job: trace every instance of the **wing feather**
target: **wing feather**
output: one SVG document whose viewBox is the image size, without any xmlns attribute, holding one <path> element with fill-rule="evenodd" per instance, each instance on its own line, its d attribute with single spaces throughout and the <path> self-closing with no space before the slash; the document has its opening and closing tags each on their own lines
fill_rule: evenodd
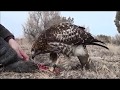
<svg viewBox="0 0 120 90">
<path fill-rule="evenodd" d="M 54 42 L 59 42 L 69 44 L 71 45 L 72 44 L 76 45 L 74 44 L 77 44 L 88 43 L 94 39 L 91 35 L 90 33 L 86 32 L 84 27 L 79 26 L 68 23 L 61 23 L 63 24 L 55 25 L 51 27 L 45 31 L 46 35 L 47 41 Z"/>
</svg>

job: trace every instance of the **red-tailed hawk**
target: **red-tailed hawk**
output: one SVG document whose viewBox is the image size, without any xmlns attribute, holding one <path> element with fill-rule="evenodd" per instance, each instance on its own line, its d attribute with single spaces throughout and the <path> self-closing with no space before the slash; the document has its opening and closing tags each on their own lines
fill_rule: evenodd
<svg viewBox="0 0 120 90">
<path fill-rule="evenodd" d="M 102 45 L 103 44 L 105 44 L 105 43 L 94 38 L 90 33 L 86 31 L 84 27 L 79 26 L 69 23 L 59 23 L 61 24 L 51 26 L 49 29 L 43 31 L 35 42 L 34 44 L 33 42 L 32 48 L 31 50 L 33 55 L 32 56 L 33 59 L 36 55 L 40 54 L 49 53 L 50 53 L 50 59 L 51 59 L 53 63 L 51 64 L 54 66 L 56 66 L 58 55 L 58 54 L 62 53 L 64 55 L 69 56 L 67 57 L 73 56 L 77 56 L 81 64 L 82 68 L 85 66 L 87 68 L 89 68 L 89 56 L 88 52 L 86 48 L 86 45 L 95 45 L 103 47 L 107 49 L 109 49 L 106 46 Z M 101 44 L 99 44 L 96 42 L 103 43 Z"/>
</svg>

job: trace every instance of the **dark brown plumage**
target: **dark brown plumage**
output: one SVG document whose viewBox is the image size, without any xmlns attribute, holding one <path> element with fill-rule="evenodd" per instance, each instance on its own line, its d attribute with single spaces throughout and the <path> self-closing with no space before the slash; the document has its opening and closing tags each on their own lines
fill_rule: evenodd
<svg viewBox="0 0 120 90">
<path fill-rule="evenodd" d="M 55 65 L 55 61 L 56 63 L 58 56 L 57 58 L 57 54 L 61 53 L 69 57 L 70 56 L 77 56 L 80 61 L 82 65 L 82 67 L 85 66 L 86 63 L 88 63 L 88 59 L 89 57 L 86 47 L 86 45 L 95 45 L 103 47 L 107 49 L 109 49 L 106 46 L 96 43 L 97 42 L 104 44 L 104 42 L 98 40 L 93 37 L 90 33 L 86 31 L 84 27 L 79 26 L 69 23 L 59 23 L 61 24 L 51 26 L 50 28 L 42 32 L 38 38 L 33 45 L 31 51 L 33 51 L 33 59 L 36 55 L 44 53 L 50 53 L 50 57 L 51 57 L 53 62 L 54 62 Z M 54 59 L 56 60 L 53 60 Z"/>
</svg>

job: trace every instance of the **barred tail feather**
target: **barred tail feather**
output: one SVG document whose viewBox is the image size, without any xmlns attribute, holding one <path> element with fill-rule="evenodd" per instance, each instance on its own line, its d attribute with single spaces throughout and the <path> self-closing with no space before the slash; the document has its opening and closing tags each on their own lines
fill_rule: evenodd
<svg viewBox="0 0 120 90">
<path fill-rule="evenodd" d="M 94 43 L 87 44 L 90 45 L 95 45 L 100 46 L 109 50 L 110 49 L 106 46 L 96 43 L 92 42 Z"/>
</svg>

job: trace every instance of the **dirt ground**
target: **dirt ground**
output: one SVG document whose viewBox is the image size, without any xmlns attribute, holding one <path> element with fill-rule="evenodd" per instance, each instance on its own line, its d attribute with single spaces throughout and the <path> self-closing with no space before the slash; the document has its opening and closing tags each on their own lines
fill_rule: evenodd
<svg viewBox="0 0 120 90">
<path fill-rule="evenodd" d="M 90 66 L 91 66 L 90 70 L 81 70 L 81 68 L 79 67 L 75 67 L 78 66 L 80 64 L 78 59 L 75 57 L 68 58 L 61 55 L 59 58 L 60 62 L 59 63 L 59 67 L 63 68 L 59 75 L 56 75 L 50 72 L 46 71 L 38 71 L 34 73 L 25 73 L 7 72 L 1 72 L 0 75 L 0 79 L 87 79 L 116 79 L 120 78 L 120 46 L 117 46 L 112 44 L 108 44 L 107 46 L 111 49 L 109 51 L 101 47 L 95 46 L 87 46 L 88 51 L 90 56 L 91 61 Z M 41 63 L 48 64 L 50 64 L 49 58 L 48 54 L 44 55 L 39 55 L 35 60 Z M 20 43 L 22 48 L 25 50 L 28 55 L 30 55 L 30 51 L 31 45 L 26 42 L 18 42 Z"/>
</svg>

